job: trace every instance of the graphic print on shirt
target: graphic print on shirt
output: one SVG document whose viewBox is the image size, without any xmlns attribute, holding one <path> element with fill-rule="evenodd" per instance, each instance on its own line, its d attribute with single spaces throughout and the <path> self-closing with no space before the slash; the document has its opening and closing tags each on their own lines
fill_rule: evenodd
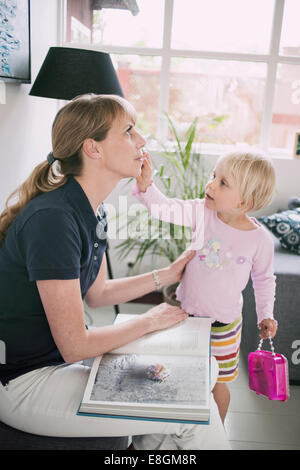
<svg viewBox="0 0 300 470">
<path fill-rule="evenodd" d="M 205 265 L 209 268 L 223 269 L 223 265 L 222 265 L 219 253 L 221 249 L 222 245 L 220 240 L 216 239 L 213 238 L 208 241 L 204 248 L 203 247 L 200 251 L 199 257 L 200 261 L 203 261 Z"/>
<path fill-rule="evenodd" d="M 223 270 L 225 267 L 230 265 L 233 266 L 236 264 L 241 265 L 246 262 L 246 258 L 242 256 L 237 256 L 235 260 L 231 249 L 227 249 L 222 257 L 220 251 L 221 253 L 222 244 L 221 240 L 215 238 L 211 238 L 206 244 L 199 252 L 198 258 L 200 262 L 203 262 L 207 268 L 212 269 L 219 270 Z"/>
</svg>

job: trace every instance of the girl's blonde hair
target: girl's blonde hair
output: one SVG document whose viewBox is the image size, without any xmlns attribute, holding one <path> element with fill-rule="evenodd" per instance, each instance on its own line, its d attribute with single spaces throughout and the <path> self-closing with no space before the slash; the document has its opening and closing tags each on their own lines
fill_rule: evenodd
<svg viewBox="0 0 300 470">
<path fill-rule="evenodd" d="M 229 171 L 239 186 L 241 197 L 244 203 L 245 210 L 254 212 L 270 204 L 273 198 L 276 180 L 274 167 L 271 159 L 258 151 L 246 151 L 244 152 L 238 151 L 228 153 L 221 157 L 222 162 L 224 162 L 228 171 Z"/>
<path fill-rule="evenodd" d="M 135 122 L 136 116 L 134 108 L 124 99 L 115 95 L 102 95 L 86 94 L 75 98 L 59 110 L 54 120 L 52 128 L 52 151 L 54 158 L 58 160 L 57 165 L 50 165 L 46 160 L 35 167 L 33 171 L 23 184 L 12 193 L 7 199 L 4 211 L 0 215 L 0 244 L 4 239 L 9 227 L 15 218 L 30 200 L 43 193 L 54 190 L 66 183 L 69 175 L 80 176 L 83 167 L 82 146 L 85 139 L 91 138 L 98 142 L 104 140 L 114 121 L 117 117 L 124 116 L 128 117 Z M 19 197 L 16 203 L 9 207 L 9 201 L 15 196 Z"/>
</svg>

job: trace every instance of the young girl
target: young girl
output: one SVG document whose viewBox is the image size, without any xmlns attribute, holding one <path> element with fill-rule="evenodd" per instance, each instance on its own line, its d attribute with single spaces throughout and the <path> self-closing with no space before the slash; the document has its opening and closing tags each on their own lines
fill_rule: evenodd
<svg viewBox="0 0 300 470">
<path fill-rule="evenodd" d="M 135 129 L 135 111 L 127 101 L 116 96 L 86 95 L 72 100 L 58 112 L 52 127 L 52 152 L 34 170 L 18 190 L 19 198 L 15 204 L 7 206 L 0 216 L 0 340 L 6 347 L 5 363 L 0 364 L 0 421 L 26 432 L 50 436 L 89 437 L 132 435 L 134 447 L 139 450 L 146 449 L 228 449 L 229 445 L 214 402 L 211 410 L 212 418 L 210 426 L 135 420 L 84 417 L 76 415 L 89 375 L 89 368 L 82 364 L 82 360 L 100 355 L 152 332 L 167 328 L 184 320 L 188 316 L 181 308 L 161 304 L 126 322 L 89 329 L 85 327 L 83 299 L 91 308 L 128 302 L 155 289 L 157 275 L 161 285 L 179 281 L 185 266 L 195 253 L 185 253 L 167 268 L 129 278 L 107 280 L 105 255 L 105 214 L 102 203 L 122 178 L 137 177 L 141 171 L 141 149 L 146 142 Z M 212 385 L 216 381 L 217 365 L 215 361 L 212 365 L 213 376 Z"/>
<path fill-rule="evenodd" d="M 218 160 L 212 176 L 206 187 L 204 200 L 182 201 L 178 199 L 167 199 L 157 188 L 152 181 L 151 159 L 146 153 L 141 175 L 136 179 L 137 186 L 134 192 L 140 201 L 144 203 L 154 217 L 173 223 L 192 227 L 193 233 L 191 249 L 196 249 L 196 255 L 188 264 L 177 291 L 177 298 L 183 309 L 191 315 L 211 317 L 212 324 L 211 349 L 219 364 L 219 377 L 213 392 L 223 423 L 226 415 L 230 399 L 229 389 L 226 384 L 234 380 L 237 376 L 242 323 L 242 292 L 246 286 L 251 273 L 255 294 L 258 324 L 261 337 L 276 336 L 277 323 L 273 318 L 273 310 L 275 291 L 275 277 L 273 273 L 273 242 L 267 230 L 257 222 L 255 218 L 247 216 L 247 212 L 257 211 L 269 203 L 272 197 L 275 183 L 275 173 L 271 161 L 259 153 L 251 152 L 233 152 L 223 156 Z"/>
</svg>

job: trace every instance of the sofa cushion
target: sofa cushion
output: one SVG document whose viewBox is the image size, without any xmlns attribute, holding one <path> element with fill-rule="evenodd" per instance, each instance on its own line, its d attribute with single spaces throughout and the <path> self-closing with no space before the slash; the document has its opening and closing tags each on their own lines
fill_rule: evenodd
<svg viewBox="0 0 300 470">
<path fill-rule="evenodd" d="M 283 275 L 285 274 L 300 277 L 300 261 L 299 257 L 295 255 L 292 251 L 285 249 L 280 242 L 276 237 L 272 235 L 274 243 L 274 270 L 276 275 Z"/>
<path fill-rule="evenodd" d="M 296 254 L 300 255 L 300 208 L 298 207 L 293 209 L 280 212 L 267 216 L 263 216 L 259 218 L 259 221 L 263 223 L 279 240 L 283 248 L 287 249 Z"/>
<path fill-rule="evenodd" d="M 0 421 L 0 452 L 3 450 L 126 450 L 128 447 L 128 437 L 56 437 L 52 437 L 36 435 L 19 430 L 7 425 Z"/>
</svg>

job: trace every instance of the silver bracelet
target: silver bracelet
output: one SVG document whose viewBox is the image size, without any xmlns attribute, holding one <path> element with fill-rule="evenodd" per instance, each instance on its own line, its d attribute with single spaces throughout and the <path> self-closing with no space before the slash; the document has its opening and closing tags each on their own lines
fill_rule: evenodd
<svg viewBox="0 0 300 470">
<path fill-rule="evenodd" d="M 158 272 L 157 270 L 153 270 L 152 273 L 153 276 L 156 289 L 157 290 L 161 288 L 162 287 L 160 283 Z"/>
</svg>

